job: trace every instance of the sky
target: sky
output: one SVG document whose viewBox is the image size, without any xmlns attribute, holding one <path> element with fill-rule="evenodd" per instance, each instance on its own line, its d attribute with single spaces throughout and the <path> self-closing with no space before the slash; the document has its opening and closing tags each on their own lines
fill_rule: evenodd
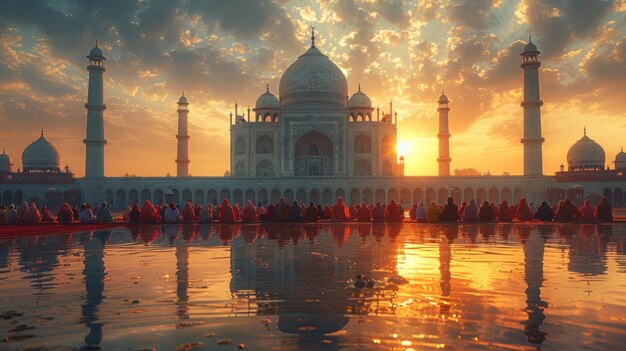
<svg viewBox="0 0 626 351">
<path fill-rule="evenodd" d="M 62 168 L 66 163 L 77 176 L 84 175 L 84 143 L 88 73 L 86 56 L 97 40 L 106 57 L 105 100 L 106 176 L 162 176 L 175 173 L 177 120 L 176 103 L 184 89 L 189 105 L 191 175 L 222 175 L 229 167 L 229 116 L 236 100 L 241 108 L 252 107 L 267 84 L 276 94 L 282 72 L 310 46 L 310 25 L 316 26 L 316 46 L 340 67 L 347 77 L 351 95 L 360 86 L 376 105 L 387 111 L 390 98 L 398 115 L 398 151 L 406 158 L 406 175 L 436 175 L 438 114 L 436 102 L 443 88 L 450 101 L 451 169 L 472 167 L 493 174 L 522 174 L 522 73 L 519 54 L 530 34 L 541 52 L 541 83 L 544 174 L 553 174 L 566 159 L 567 149 L 582 136 L 584 125 L 588 135 L 604 147 L 610 167 L 626 136 L 626 0 L 320 0 L 316 1 L 276 0 L 172 0 L 42 1 L 0 0 L 0 144 L 20 169 L 22 149 L 39 137 L 40 129 L 61 154 Z"/>
</svg>

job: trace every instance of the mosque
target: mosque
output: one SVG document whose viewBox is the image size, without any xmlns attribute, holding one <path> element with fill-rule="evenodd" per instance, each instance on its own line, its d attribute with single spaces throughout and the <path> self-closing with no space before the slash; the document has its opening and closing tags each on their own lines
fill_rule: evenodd
<svg viewBox="0 0 626 351">
<path fill-rule="evenodd" d="M 503 200 L 515 203 L 522 195 L 534 203 L 546 200 L 552 204 L 567 196 L 578 204 L 588 198 L 594 203 L 606 195 L 615 206 L 624 206 L 626 183 L 626 154 L 622 150 L 615 158 L 613 170 L 607 167 L 605 150 L 584 132 L 582 138 L 573 144 L 567 154 L 567 171 L 564 166 L 554 175 L 544 175 L 542 165 L 541 106 L 539 83 L 540 51 L 530 39 L 520 56 L 524 79 L 523 124 L 524 175 L 511 176 L 450 176 L 450 134 L 448 128 L 449 99 L 444 93 L 438 98 L 439 128 L 438 176 L 404 176 L 404 158 L 396 154 L 397 114 L 390 101 L 387 113 L 375 107 L 360 85 L 351 96 L 345 75 L 333 62 L 316 47 L 313 31 L 310 48 L 286 69 L 280 80 L 277 98 L 268 87 L 257 99 L 255 108 L 240 112 L 235 105 L 235 115 L 230 114 L 230 175 L 222 177 L 190 176 L 188 148 L 190 137 L 188 130 L 189 102 L 184 95 L 178 100 L 177 177 L 107 177 L 104 171 L 104 149 L 107 142 L 104 131 L 104 54 L 96 44 L 87 57 L 89 76 L 85 146 L 85 178 L 76 178 L 67 165 L 61 170 L 60 154 L 41 132 L 40 137 L 23 150 L 22 169 L 14 171 L 12 159 L 4 150 L 0 156 L 0 204 L 7 205 L 27 201 L 56 208 L 63 202 L 75 204 L 108 202 L 115 210 L 150 199 L 154 203 L 193 201 L 214 204 L 225 198 L 240 205 L 249 199 L 256 203 L 274 202 L 283 197 L 289 201 L 332 203 L 339 195 L 351 203 L 396 201 L 405 206 L 415 203 L 444 202 L 450 196 L 457 203 L 470 200 L 499 202 Z"/>
</svg>

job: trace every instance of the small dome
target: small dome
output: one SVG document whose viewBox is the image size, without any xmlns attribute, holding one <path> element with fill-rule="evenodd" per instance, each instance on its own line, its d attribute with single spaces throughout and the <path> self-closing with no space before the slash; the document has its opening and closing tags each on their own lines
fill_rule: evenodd
<svg viewBox="0 0 626 351">
<path fill-rule="evenodd" d="M 3 150 L 2 154 L 0 154 L 0 172 L 10 172 L 12 171 L 11 167 L 13 164 L 12 160 L 9 155 L 7 155 L 4 149 Z"/>
<path fill-rule="evenodd" d="M 615 168 L 618 169 L 626 169 L 626 154 L 623 150 L 623 147 L 620 152 L 616 155 L 614 163 L 615 163 Z"/>
<path fill-rule="evenodd" d="M 96 41 L 96 46 L 91 49 L 88 57 L 99 57 L 103 59 L 104 59 L 103 53 L 101 49 L 98 46 Z"/>
<path fill-rule="evenodd" d="M 522 55 L 526 54 L 527 53 L 532 53 L 539 54 L 540 52 L 537 47 L 532 41 L 530 36 L 529 35 L 529 40 L 527 44 L 525 46 L 523 50 Z"/>
<path fill-rule="evenodd" d="M 372 108 L 372 104 L 370 98 L 364 93 L 360 90 L 360 86 L 359 85 L 359 90 L 349 98 L 348 103 L 348 108 L 365 108 L 370 109 Z"/>
<path fill-rule="evenodd" d="M 182 95 L 179 99 L 178 104 L 186 104 L 184 105 L 188 104 L 188 100 L 187 99 L 184 95 L 184 91 Z"/>
<path fill-rule="evenodd" d="M 341 69 L 330 60 L 327 56 L 322 54 L 314 45 L 309 50 L 288 67 L 281 78 L 279 86 L 279 93 L 282 106 L 298 104 L 331 104 L 345 107 L 348 94 L 348 87 L 346 78 Z"/>
<path fill-rule="evenodd" d="M 46 140 L 43 135 L 43 130 L 40 138 L 35 141 L 25 148 L 22 154 L 22 162 L 24 171 L 27 171 L 35 169 L 47 170 L 48 169 L 59 170 L 60 160 L 59 154 L 55 147 Z"/>
<path fill-rule="evenodd" d="M 605 168 L 605 152 L 601 146 L 587 136 L 585 130 L 585 133 L 581 139 L 571 146 L 567 154 L 568 166 L 569 170 L 600 170 Z"/>
<path fill-rule="evenodd" d="M 256 100 L 255 109 L 276 109 L 276 110 L 280 109 L 280 103 L 278 99 L 275 95 L 270 92 L 268 87 L 266 91 L 266 92 L 259 96 L 260 97 Z"/>
<path fill-rule="evenodd" d="M 442 90 L 442 94 L 439 98 L 438 103 L 448 103 L 449 101 L 448 97 L 445 95 L 443 91 Z"/>
</svg>

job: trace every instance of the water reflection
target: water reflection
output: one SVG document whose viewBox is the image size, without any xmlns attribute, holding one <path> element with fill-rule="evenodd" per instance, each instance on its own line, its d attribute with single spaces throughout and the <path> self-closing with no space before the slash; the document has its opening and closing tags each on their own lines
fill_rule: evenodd
<svg viewBox="0 0 626 351">
<path fill-rule="evenodd" d="M 0 282 L 13 289 L 0 290 L 0 301 L 16 301 L 16 307 L 28 311 L 36 302 L 39 314 L 51 313 L 55 304 L 80 306 L 79 323 L 88 329 L 81 344 L 72 346 L 73 338 L 62 340 L 71 346 L 89 349 L 132 344 L 133 348 L 147 347 L 138 340 L 150 340 L 157 346 L 160 338 L 146 331 L 142 339 L 119 339 L 145 322 L 155 330 L 194 326 L 196 321 L 220 320 L 213 325 L 230 325 L 231 333 L 246 327 L 248 343 L 254 343 L 265 332 L 279 339 L 295 337 L 285 348 L 320 349 L 324 349 L 367 348 L 372 340 L 389 347 L 409 346 L 429 348 L 447 345 L 461 349 L 492 349 L 495 344 L 508 347 L 549 345 L 556 349 L 582 347 L 581 334 L 602 335 L 602 346 L 617 346 L 626 335 L 619 319 L 626 311 L 624 289 L 626 225 L 554 225 L 478 224 L 417 226 L 398 223 L 272 224 L 265 223 L 249 225 L 192 225 L 145 226 L 69 234 L 27 237 L 0 241 Z M 105 295 L 105 290 L 130 296 L 143 295 L 138 319 L 125 315 L 130 305 Z M 242 317 L 272 318 L 276 328 L 258 331 Z M 355 289 L 351 282 L 358 274 L 367 275 L 377 282 L 374 288 Z M 82 272 L 81 298 L 77 301 L 72 293 L 77 281 L 65 280 L 78 267 Z M 128 276 L 168 276 L 171 269 L 176 280 L 169 285 L 169 278 L 146 279 L 139 284 L 128 283 Z M 57 316 L 60 330 L 73 333 L 75 320 L 68 316 Z M 42 344 L 58 330 L 38 328 Z M 410 283 L 401 285 L 395 277 L 402 275 Z M 0 322 L 0 329 L 10 330 L 9 322 Z M 146 263 L 127 265 L 127 259 Z M 189 283 L 201 280 L 203 288 Z M 18 282 L 29 282 L 27 291 Z M 16 349 L 26 345 L 15 342 Z"/>
</svg>

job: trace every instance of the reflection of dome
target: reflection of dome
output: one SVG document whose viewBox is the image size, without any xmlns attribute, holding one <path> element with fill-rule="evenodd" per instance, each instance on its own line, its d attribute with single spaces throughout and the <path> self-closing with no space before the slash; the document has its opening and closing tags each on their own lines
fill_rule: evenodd
<svg viewBox="0 0 626 351">
<path fill-rule="evenodd" d="M 276 96 L 269 91 L 269 86 L 266 91 L 266 92 L 259 96 L 260 97 L 256 100 L 255 109 L 280 109 L 280 103 Z"/>
<path fill-rule="evenodd" d="M 336 332 L 342 329 L 349 322 L 349 318 L 347 316 L 333 313 L 280 313 L 279 316 L 278 326 L 279 330 L 285 333 L 313 336 L 325 335 Z"/>
<path fill-rule="evenodd" d="M 4 149 L 3 150 L 2 154 L 0 154 L 0 172 L 10 172 L 12 171 L 11 167 L 13 164 L 12 160 L 9 155 L 7 155 Z"/>
<path fill-rule="evenodd" d="M 22 154 L 22 162 L 24 171 L 34 170 L 38 169 L 43 170 L 53 169 L 59 171 L 60 158 L 59 154 L 55 147 L 46 140 L 43 135 L 43 130 L 40 137 L 40 138 L 25 148 Z"/>
<path fill-rule="evenodd" d="M 623 147 L 620 152 L 616 155 L 614 163 L 615 163 L 615 168 L 618 169 L 626 169 L 626 154 L 623 150 Z"/>
<path fill-rule="evenodd" d="M 360 84 L 359 86 L 359 90 L 349 98 L 348 103 L 348 108 L 366 108 L 370 109 L 372 108 L 372 104 L 370 98 L 364 93 L 360 90 Z"/>
<path fill-rule="evenodd" d="M 571 146 L 567 154 L 568 168 L 570 170 L 600 170 L 604 169 L 605 161 L 605 153 L 602 147 L 597 143 L 586 135 L 586 130 L 585 133 L 581 139 Z"/>
<path fill-rule="evenodd" d="M 282 106 L 306 103 L 329 104 L 345 106 L 348 93 L 348 88 L 346 79 L 343 73 L 328 57 L 324 55 L 313 45 L 309 50 L 288 67 L 281 78 L 279 88 L 279 93 Z"/>
</svg>

